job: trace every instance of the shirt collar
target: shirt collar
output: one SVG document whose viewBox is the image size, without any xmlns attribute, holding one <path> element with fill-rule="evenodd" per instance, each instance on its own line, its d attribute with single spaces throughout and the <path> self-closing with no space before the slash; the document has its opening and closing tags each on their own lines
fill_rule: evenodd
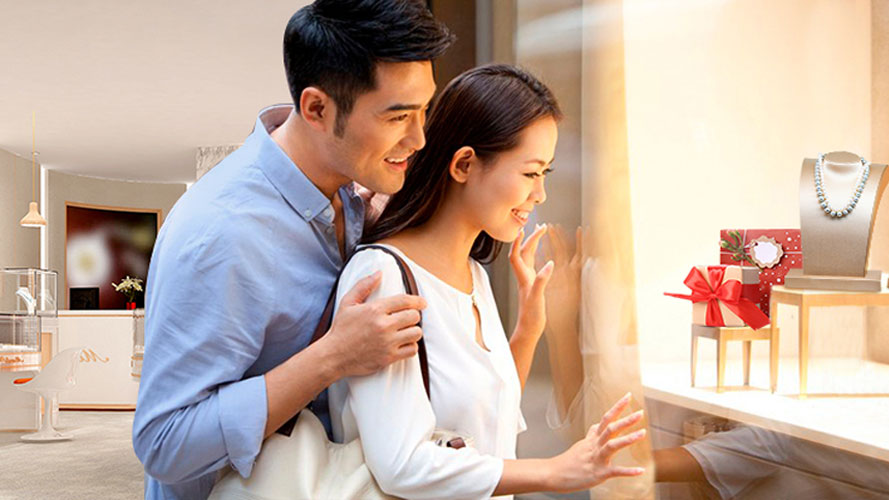
<svg viewBox="0 0 889 500">
<path fill-rule="evenodd" d="M 279 104 L 266 107 L 259 113 L 252 133 L 246 142 L 255 142 L 258 149 L 258 166 L 287 201 L 306 221 L 312 220 L 331 206 L 330 200 L 315 186 L 284 152 L 271 137 L 270 133 L 283 124 L 295 107 L 291 104 Z M 361 200 L 352 182 L 339 189 L 342 200 L 346 204 L 345 194 L 353 205 Z M 329 222 L 332 222 L 332 211 L 329 211 Z"/>
</svg>

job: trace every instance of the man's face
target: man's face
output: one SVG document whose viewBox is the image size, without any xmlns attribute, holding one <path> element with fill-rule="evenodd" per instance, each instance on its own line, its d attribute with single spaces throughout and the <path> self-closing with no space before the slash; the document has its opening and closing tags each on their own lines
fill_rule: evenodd
<svg viewBox="0 0 889 500">
<path fill-rule="evenodd" d="M 357 97 L 340 136 L 333 136 L 330 160 L 334 168 L 347 177 L 377 193 L 393 194 L 403 186 L 408 157 L 425 145 L 424 128 L 426 110 L 436 90 L 430 61 L 399 63 L 379 63 L 376 67 L 376 88 Z"/>
</svg>

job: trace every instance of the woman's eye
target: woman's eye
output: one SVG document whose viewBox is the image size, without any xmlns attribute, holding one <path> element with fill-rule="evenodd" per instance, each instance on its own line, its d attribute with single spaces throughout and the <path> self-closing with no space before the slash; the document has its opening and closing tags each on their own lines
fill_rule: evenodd
<svg viewBox="0 0 889 500">
<path fill-rule="evenodd" d="M 547 169 L 542 172 L 543 173 L 535 172 L 525 173 L 524 175 L 529 178 L 535 178 L 543 176 L 545 176 L 551 172 L 553 168 L 547 168 Z"/>
</svg>

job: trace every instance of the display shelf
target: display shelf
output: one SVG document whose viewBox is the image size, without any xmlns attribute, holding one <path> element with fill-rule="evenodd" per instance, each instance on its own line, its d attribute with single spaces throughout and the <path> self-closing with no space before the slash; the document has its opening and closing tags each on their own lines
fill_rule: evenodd
<svg viewBox="0 0 889 500">
<path fill-rule="evenodd" d="M 811 358 L 807 399 L 798 399 L 799 379 L 794 376 L 798 362 L 797 358 L 784 358 L 779 360 L 783 374 L 773 395 L 769 390 L 769 359 L 753 359 L 751 369 L 751 387 L 744 387 L 740 360 L 729 360 L 725 393 L 716 393 L 716 363 L 702 361 L 698 370 L 697 387 L 691 387 L 687 362 L 665 363 L 644 363 L 642 374 L 646 397 L 689 409 L 722 417 L 884 461 L 889 461 L 889 427 L 885 423 L 889 408 L 889 365 L 851 358 Z"/>
</svg>

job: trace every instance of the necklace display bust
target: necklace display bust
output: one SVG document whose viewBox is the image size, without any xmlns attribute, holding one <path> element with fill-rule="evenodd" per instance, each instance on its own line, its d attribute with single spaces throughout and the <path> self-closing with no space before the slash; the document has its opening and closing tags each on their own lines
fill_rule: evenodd
<svg viewBox="0 0 889 500">
<path fill-rule="evenodd" d="M 868 270 L 868 257 L 878 202 L 889 181 L 889 175 L 885 175 L 886 165 L 871 164 L 857 155 L 849 152 L 832 152 L 803 161 L 800 179 L 800 213 L 803 268 L 791 270 L 786 277 L 786 287 L 793 288 L 863 291 L 880 291 L 886 287 L 885 280 L 880 270 Z"/>
</svg>

